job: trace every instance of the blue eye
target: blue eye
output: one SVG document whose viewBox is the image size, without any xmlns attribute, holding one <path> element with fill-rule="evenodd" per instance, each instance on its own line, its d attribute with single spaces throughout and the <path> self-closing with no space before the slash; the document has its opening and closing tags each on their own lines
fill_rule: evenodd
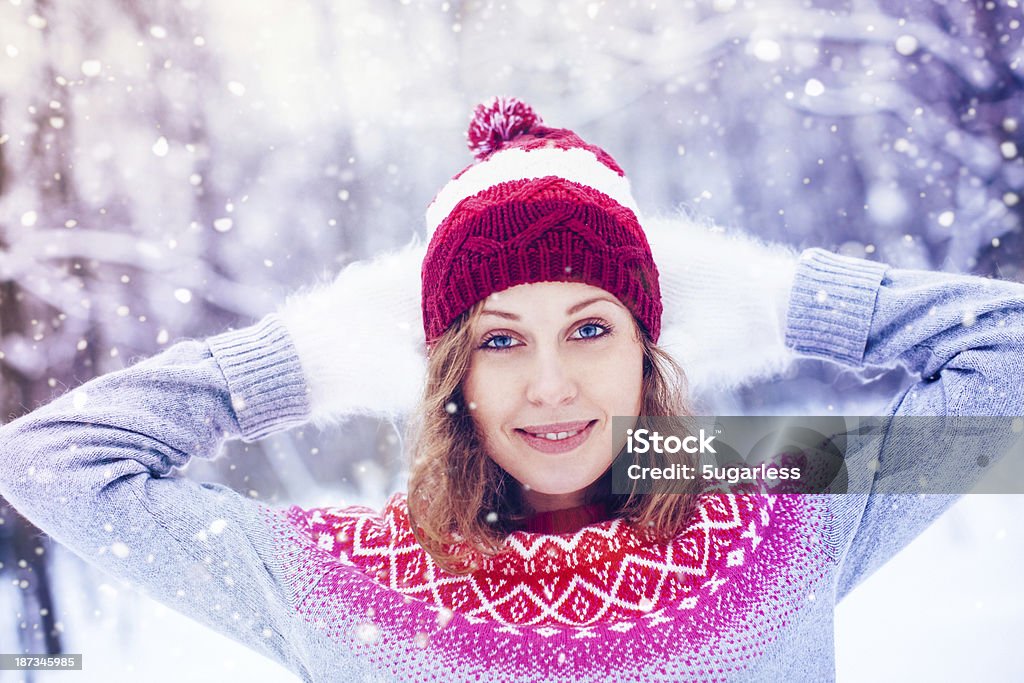
<svg viewBox="0 0 1024 683">
<path fill-rule="evenodd" d="M 496 334 L 486 339 L 481 346 L 482 348 L 502 350 L 511 348 L 516 345 L 514 340 L 510 335 Z"/>
<path fill-rule="evenodd" d="M 586 323 L 577 329 L 577 335 L 582 339 L 593 339 L 608 334 L 610 331 L 610 327 L 605 325 L 594 322 L 590 323 Z"/>
</svg>

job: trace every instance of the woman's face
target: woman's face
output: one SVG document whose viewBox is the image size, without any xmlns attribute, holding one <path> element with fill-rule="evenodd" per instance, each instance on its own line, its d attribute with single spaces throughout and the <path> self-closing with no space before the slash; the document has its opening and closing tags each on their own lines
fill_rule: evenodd
<svg viewBox="0 0 1024 683">
<path fill-rule="evenodd" d="M 525 503 L 537 511 L 556 510 L 584 503 L 586 489 L 608 469 L 616 453 L 612 437 L 612 416 L 637 416 L 641 409 L 643 349 L 632 315 L 615 297 L 604 290 L 586 284 L 549 282 L 520 285 L 490 296 L 472 329 L 473 354 L 462 391 L 489 456 L 523 486 Z"/>
</svg>

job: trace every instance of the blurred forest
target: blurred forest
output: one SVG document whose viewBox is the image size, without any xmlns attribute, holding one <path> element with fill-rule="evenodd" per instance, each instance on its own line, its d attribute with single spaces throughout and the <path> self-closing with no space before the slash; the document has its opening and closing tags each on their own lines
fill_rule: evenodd
<svg viewBox="0 0 1024 683">
<path fill-rule="evenodd" d="M 346 263 L 404 244 L 423 231 L 423 211 L 441 184 L 471 161 L 462 136 L 473 104 L 497 93 L 524 98 L 552 125 L 570 127 L 613 154 L 631 178 L 638 201 L 648 213 L 682 211 L 798 247 L 821 246 L 895 265 L 1023 279 L 1024 257 L 1021 223 L 1024 188 L 1024 16 L 1017 0 L 984 2 L 888 0 L 725 0 L 668 2 L 347 0 L 244 1 L 0 0 L 0 422 L 6 422 L 97 374 L 123 367 L 184 337 L 202 337 L 270 313 L 288 293 L 335 272 Z M 234 445 L 216 462 L 189 465 L 188 476 L 221 481 L 262 500 L 315 505 L 343 499 L 375 503 L 404 486 L 401 425 L 356 419 L 338 429 L 294 431 L 251 446 Z M 26 654 L 62 651 L 49 541 L 0 500 L 0 626 Z M 854 414 L 899 379 L 852 377 L 823 364 L 805 376 L 753 387 L 716 403 L 735 411 L 769 411 L 809 405 Z"/>
</svg>

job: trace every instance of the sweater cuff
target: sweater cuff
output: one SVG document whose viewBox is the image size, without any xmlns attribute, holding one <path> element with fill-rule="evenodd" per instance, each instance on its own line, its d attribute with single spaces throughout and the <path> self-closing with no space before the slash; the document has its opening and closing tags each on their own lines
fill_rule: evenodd
<svg viewBox="0 0 1024 683">
<path fill-rule="evenodd" d="M 293 344 L 283 324 L 276 315 L 268 315 L 256 325 L 210 337 L 207 342 L 226 379 L 232 406 L 245 441 L 254 441 L 277 431 L 283 430 L 306 421 L 309 416 L 309 400 L 300 364 Z"/>
<path fill-rule="evenodd" d="M 850 365 L 862 365 L 872 321 L 877 293 L 884 274 L 888 268 L 886 264 L 840 255 L 818 248 L 811 248 L 801 254 L 790 298 L 786 322 L 786 345 L 805 355 L 827 359 Z"/>
</svg>

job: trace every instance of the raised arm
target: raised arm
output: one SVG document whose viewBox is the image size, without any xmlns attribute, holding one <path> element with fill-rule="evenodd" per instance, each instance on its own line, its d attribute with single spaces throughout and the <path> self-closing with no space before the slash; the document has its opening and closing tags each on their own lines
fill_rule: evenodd
<svg viewBox="0 0 1024 683">
<path fill-rule="evenodd" d="M 802 354 L 824 358 L 850 366 L 901 364 L 921 381 L 909 389 L 895 410 L 914 415 L 1019 415 L 1022 411 L 1021 381 L 1024 377 L 1024 286 L 1017 282 L 936 272 L 892 268 L 876 262 L 836 255 L 821 249 L 808 249 L 802 256 L 794 285 L 787 323 L 787 343 Z"/>
<path fill-rule="evenodd" d="M 1024 416 L 1024 284 L 982 278 L 891 268 L 884 264 L 811 249 L 800 254 L 783 246 L 768 244 L 743 233 L 703 227 L 681 218 L 644 221 L 659 270 L 665 307 L 662 345 L 679 359 L 697 396 L 777 377 L 801 356 L 824 359 L 850 367 L 903 365 L 916 379 L 888 405 L 887 416 Z M 954 484 L 960 492 L 984 473 L 985 467 L 1013 446 L 1019 435 L 1005 432 L 987 435 L 984 441 L 973 436 L 909 449 L 907 439 L 888 438 L 882 445 L 877 473 L 868 479 L 874 495 L 836 497 L 833 501 L 850 525 L 843 533 L 847 549 L 839 589 L 842 596 L 924 529 L 955 500 L 955 495 L 880 495 L 875 490 L 911 489 L 920 475 Z"/>
<path fill-rule="evenodd" d="M 303 666 L 289 643 L 288 596 L 272 563 L 267 508 L 224 487 L 174 476 L 174 468 L 184 466 L 191 457 L 213 458 L 226 438 L 253 440 L 303 421 L 309 413 L 305 385 L 293 347 L 279 318 L 269 317 L 256 326 L 201 341 L 182 342 L 130 368 L 95 379 L 0 429 L 0 492 L 25 517 L 87 561 L 133 583 L 171 607 L 233 637 L 297 671 Z"/>
<path fill-rule="evenodd" d="M 193 457 L 213 458 L 226 439 L 254 440 L 309 420 L 315 400 L 320 418 L 325 421 L 345 413 L 389 414 L 397 396 L 410 394 L 389 389 L 385 376 L 392 345 L 408 342 L 394 326 L 405 312 L 406 287 L 386 276 L 390 265 L 408 253 L 386 256 L 373 265 L 346 269 L 333 283 L 292 298 L 279 312 L 253 326 L 200 341 L 185 341 L 129 368 L 97 378 L 0 429 L 0 492 L 25 517 L 86 560 L 136 584 L 157 599 L 275 659 L 301 675 L 305 669 L 294 607 L 302 598 L 291 593 L 280 513 L 217 484 L 201 484 L 174 474 Z M 409 344 L 406 384 L 417 388 L 414 346 Z M 418 292 L 414 293 L 412 330 L 419 329 Z M 371 309 L 376 306 L 382 322 L 374 324 Z"/>
<path fill-rule="evenodd" d="M 787 343 L 800 353 L 851 366 L 903 364 L 915 380 L 890 403 L 887 414 L 899 420 L 921 416 L 1024 416 L 1024 284 L 970 276 L 892 268 L 879 263 L 836 255 L 818 248 L 803 253 L 794 281 L 787 321 Z M 1021 436 L 1010 429 L 974 434 L 943 433 L 931 441 L 904 428 L 897 436 L 891 428 L 881 446 L 871 497 L 866 500 L 840 576 L 839 595 L 844 595 L 925 528 L 955 500 L 955 495 L 915 495 L 914 486 L 922 477 L 948 485 L 951 494 L 964 491 L 985 472 L 985 468 L 1014 446 Z M 836 504 L 850 507 L 850 497 L 840 497 Z M 894 490 L 907 490 L 906 494 L 878 494 Z"/>
</svg>

